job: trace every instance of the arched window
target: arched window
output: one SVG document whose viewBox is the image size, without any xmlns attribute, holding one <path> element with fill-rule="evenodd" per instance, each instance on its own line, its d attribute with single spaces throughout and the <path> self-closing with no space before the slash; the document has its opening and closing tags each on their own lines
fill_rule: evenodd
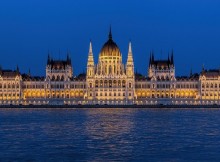
<svg viewBox="0 0 220 162">
<path fill-rule="evenodd" d="M 60 76 L 58 74 L 57 79 L 57 81 L 60 81 Z"/>
<path fill-rule="evenodd" d="M 100 87 L 103 87 L 103 82 L 104 81 L 100 80 Z"/>
<path fill-rule="evenodd" d="M 110 64 L 109 69 L 109 74 L 112 74 L 112 68 Z"/>
<path fill-rule="evenodd" d="M 95 86 L 97 89 L 98 85 L 98 80 L 96 80 L 95 82 Z"/>
<path fill-rule="evenodd" d="M 113 87 L 116 87 L 117 83 L 115 79 L 113 82 Z"/>
<path fill-rule="evenodd" d="M 62 74 L 61 81 L 64 81 L 64 76 Z"/>
<path fill-rule="evenodd" d="M 124 79 L 122 82 L 122 87 L 125 88 L 125 83 L 126 83 Z"/>
<path fill-rule="evenodd" d="M 107 80 L 104 81 L 104 86 L 107 87 Z"/>
<path fill-rule="evenodd" d="M 107 64 L 105 67 L 105 74 L 107 74 Z"/>
<path fill-rule="evenodd" d="M 109 80 L 109 87 L 112 88 L 112 80 Z"/>
<path fill-rule="evenodd" d="M 121 85 L 121 81 L 119 79 L 118 84 L 119 88 Z"/>
</svg>

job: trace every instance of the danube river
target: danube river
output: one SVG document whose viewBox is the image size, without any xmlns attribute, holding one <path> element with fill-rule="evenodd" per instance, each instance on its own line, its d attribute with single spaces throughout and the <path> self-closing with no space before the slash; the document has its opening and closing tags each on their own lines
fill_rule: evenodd
<svg viewBox="0 0 220 162">
<path fill-rule="evenodd" d="M 109 109 L 99 108 L 97 109 L 0 109 L 0 161 L 220 161 L 220 109 L 148 109 Z"/>
</svg>

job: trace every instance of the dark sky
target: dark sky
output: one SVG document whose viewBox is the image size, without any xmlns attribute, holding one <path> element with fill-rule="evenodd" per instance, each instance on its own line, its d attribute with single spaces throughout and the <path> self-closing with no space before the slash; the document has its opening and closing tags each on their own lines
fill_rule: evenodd
<svg viewBox="0 0 220 162">
<path fill-rule="evenodd" d="M 124 62 L 127 60 L 128 44 L 129 40 L 132 41 L 135 69 L 146 76 L 150 51 L 154 50 L 156 58 L 167 58 L 169 52 L 173 49 L 177 75 L 188 75 L 191 69 L 195 72 L 200 72 L 203 64 L 207 69 L 220 68 L 220 0 L 119 0 L 0 0 L 0 64 L 5 69 L 15 69 L 16 65 L 18 64 L 22 73 L 27 72 L 30 67 L 32 75 L 45 75 L 45 68 L 48 50 L 51 50 L 53 58 L 66 58 L 67 49 L 71 51 L 72 62 L 75 74 L 85 71 L 89 45 L 89 40 L 92 39 L 94 56 L 97 64 L 99 51 L 107 39 L 110 23 L 112 27 L 113 39 L 118 45 L 122 53 Z"/>
</svg>

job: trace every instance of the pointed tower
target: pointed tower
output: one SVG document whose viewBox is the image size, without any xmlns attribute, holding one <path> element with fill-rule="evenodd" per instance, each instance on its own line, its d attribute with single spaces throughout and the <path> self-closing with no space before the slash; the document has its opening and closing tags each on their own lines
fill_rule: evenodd
<svg viewBox="0 0 220 162">
<path fill-rule="evenodd" d="M 94 72 L 95 69 L 94 68 L 95 64 L 94 66 L 94 61 L 92 47 L 92 43 L 90 40 L 89 51 L 88 55 L 87 68 L 87 78 L 95 76 L 94 75 L 95 71 Z"/>
<path fill-rule="evenodd" d="M 95 67 L 93 55 L 92 46 L 92 44 L 90 40 L 89 51 L 88 55 L 87 68 L 86 81 L 86 85 L 87 91 L 84 97 L 87 99 L 92 101 L 94 99 L 95 95 L 94 87 L 94 83 Z"/>
<path fill-rule="evenodd" d="M 134 68 L 133 57 L 131 43 L 130 41 L 129 44 L 128 55 L 126 67 L 126 72 L 127 76 L 133 78 L 134 76 Z"/>
<path fill-rule="evenodd" d="M 31 76 L 31 72 L 29 67 L 28 74 L 29 78 Z"/>
<path fill-rule="evenodd" d="M 151 78 L 153 75 L 153 71 L 152 71 L 154 60 L 154 55 L 152 50 L 150 53 L 149 65 L 148 72 L 148 76 Z"/>
<path fill-rule="evenodd" d="M 168 52 L 168 61 L 170 64 L 170 57 Z"/>
<path fill-rule="evenodd" d="M 50 54 L 48 50 L 48 54 L 47 65 L 49 65 L 51 61 Z"/>
<path fill-rule="evenodd" d="M 67 51 L 67 60 L 66 60 L 68 65 L 71 65 L 71 62 L 70 53 L 71 52 Z"/>
<path fill-rule="evenodd" d="M 174 67 L 174 62 L 173 55 L 173 51 L 172 49 L 171 58 L 171 63 Z"/>
<path fill-rule="evenodd" d="M 134 67 L 133 56 L 132 51 L 131 42 L 129 42 L 128 54 L 126 67 L 127 83 L 128 81 L 127 93 L 126 91 L 127 95 L 126 94 L 127 98 L 127 99 L 132 101 L 136 95 L 135 94 L 135 80 Z"/>
<path fill-rule="evenodd" d="M 18 74 L 19 72 L 19 68 L 17 64 L 16 71 Z"/>
<path fill-rule="evenodd" d="M 152 61 L 152 55 L 150 51 L 149 65 L 150 68 Z"/>
<path fill-rule="evenodd" d="M 112 40 L 112 36 L 111 27 L 110 25 L 109 37 L 109 40 Z"/>
<path fill-rule="evenodd" d="M 190 77 L 193 75 L 192 68 L 190 70 Z"/>
</svg>

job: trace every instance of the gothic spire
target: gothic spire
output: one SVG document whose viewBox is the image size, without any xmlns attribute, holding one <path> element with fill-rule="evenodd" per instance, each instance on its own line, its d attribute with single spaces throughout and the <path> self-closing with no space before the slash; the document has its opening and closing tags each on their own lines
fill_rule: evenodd
<svg viewBox="0 0 220 162">
<path fill-rule="evenodd" d="M 170 64 L 170 57 L 168 52 L 168 61 Z"/>
<path fill-rule="evenodd" d="M 192 68 L 190 70 L 190 77 L 193 75 Z"/>
<path fill-rule="evenodd" d="M 154 52 L 152 50 L 152 62 L 154 62 Z"/>
<path fill-rule="evenodd" d="M 112 40 L 112 36 L 111 27 L 110 25 L 109 37 L 109 40 Z"/>
<path fill-rule="evenodd" d="M 48 55 L 47 64 L 50 64 L 51 60 L 50 53 L 48 50 Z"/>
<path fill-rule="evenodd" d="M 150 56 L 149 63 L 149 68 L 152 63 L 152 52 L 150 52 Z"/>
<path fill-rule="evenodd" d="M 88 65 L 94 65 L 94 60 L 93 56 L 92 43 L 90 39 L 89 51 L 88 58 Z"/>
<path fill-rule="evenodd" d="M 175 65 L 174 64 L 173 53 L 173 49 L 171 55 L 171 64 Z"/>
<path fill-rule="evenodd" d="M 132 51 L 131 42 L 129 42 L 128 56 L 127 60 L 127 64 L 130 63 L 131 64 L 132 63 L 133 65 L 133 56 Z"/>
<path fill-rule="evenodd" d="M 202 72 L 205 72 L 205 68 L 203 63 L 202 68 Z"/>
<path fill-rule="evenodd" d="M 17 64 L 16 71 L 18 74 L 19 72 L 19 68 Z"/>
<path fill-rule="evenodd" d="M 29 78 L 31 76 L 31 72 L 29 67 L 28 74 Z"/>
<path fill-rule="evenodd" d="M 70 53 L 71 52 L 67 51 L 67 64 L 71 65 L 71 62 Z"/>
</svg>

